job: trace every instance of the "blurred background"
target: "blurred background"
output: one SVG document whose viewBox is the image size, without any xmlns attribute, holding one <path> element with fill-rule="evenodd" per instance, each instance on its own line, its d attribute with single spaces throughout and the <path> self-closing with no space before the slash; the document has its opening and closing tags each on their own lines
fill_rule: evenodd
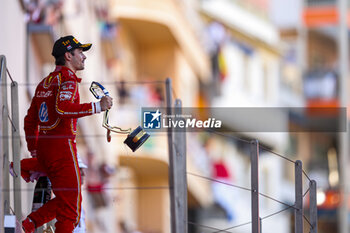
<svg viewBox="0 0 350 233">
<path fill-rule="evenodd" d="M 224 232 L 250 233 L 250 192 L 224 184 L 232 184 L 242 187 L 250 187 L 250 173 L 249 140 L 256 139 L 267 149 L 260 152 L 260 191 L 288 205 L 294 205 L 294 165 L 270 152 L 276 152 L 293 161 L 301 160 L 306 174 L 317 182 L 318 233 L 349 233 L 346 177 L 348 135 L 343 132 L 317 132 L 312 120 L 318 117 L 312 108 L 332 108 L 347 107 L 347 61 L 340 61 L 340 51 L 348 52 L 347 38 L 342 48 L 340 39 L 342 30 L 347 34 L 347 16 L 343 19 L 346 28 L 342 28 L 337 0 L 0 0 L 0 55 L 5 55 L 9 74 L 19 87 L 19 110 L 21 145 L 21 158 L 29 157 L 23 132 L 23 120 L 38 82 L 54 69 L 54 60 L 51 54 L 53 42 L 61 36 L 72 34 L 82 43 L 93 43 L 92 49 L 86 52 L 85 70 L 77 74 L 83 79 L 80 86 L 81 102 L 95 101 L 89 90 L 91 81 L 98 81 L 106 87 L 114 98 L 115 103 L 110 113 L 112 124 L 127 128 L 140 126 L 140 107 L 165 107 L 165 79 L 170 76 L 173 86 L 173 97 L 182 99 L 184 107 L 242 107 L 247 108 L 282 107 L 290 110 L 270 121 L 283 122 L 282 132 L 239 132 L 240 124 L 245 120 L 233 115 L 224 117 L 223 126 L 233 132 L 229 135 L 210 132 L 187 132 L 188 233 L 215 232 L 219 229 L 233 228 Z M 78 152 L 87 165 L 82 204 L 86 214 L 87 232 L 148 233 L 170 233 L 170 217 L 168 179 L 168 154 L 166 133 L 153 134 L 144 146 L 134 154 L 123 143 L 125 135 L 112 134 L 112 143 L 107 143 L 102 123 L 102 114 L 78 120 Z M 284 210 L 286 206 L 271 199 L 260 197 L 260 213 L 263 218 L 262 232 L 294 233 L 294 209 Z M 21 183 L 22 216 L 30 213 L 34 184 Z M 337 124 L 339 118 L 331 114 L 325 124 Z M 304 199 L 305 216 L 308 216 L 308 194 Z M 309 232 L 310 227 L 306 219 L 303 232 Z M 309 181 L 304 176 L 305 188 Z M 345 73 L 339 71 L 345 66 Z"/>
</svg>

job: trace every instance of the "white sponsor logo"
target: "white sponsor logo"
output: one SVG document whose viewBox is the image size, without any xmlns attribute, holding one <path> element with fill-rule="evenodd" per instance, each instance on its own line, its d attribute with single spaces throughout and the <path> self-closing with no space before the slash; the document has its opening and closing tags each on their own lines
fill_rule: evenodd
<svg viewBox="0 0 350 233">
<path fill-rule="evenodd" d="M 59 96 L 60 100 L 61 101 L 70 100 L 72 96 L 72 93 L 69 91 L 61 91 L 60 94 L 60 98 Z"/>
<path fill-rule="evenodd" d="M 37 97 L 45 98 L 46 97 L 52 96 L 52 91 L 39 91 L 36 96 Z"/>
<path fill-rule="evenodd" d="M 62 86 L 62 90 L 74 90 L 74 89 L 73 85 L 64 85 L 66 86 Z"/>
</svg>

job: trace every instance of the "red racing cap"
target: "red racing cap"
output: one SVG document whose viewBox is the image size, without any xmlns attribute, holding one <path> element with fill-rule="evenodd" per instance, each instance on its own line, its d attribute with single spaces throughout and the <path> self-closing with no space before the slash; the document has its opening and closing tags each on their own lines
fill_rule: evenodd
<svg viewBox="0 0 350 233">
<path fill-rule="evenodd" d="M 52 52 L 52 54 L 54 57 L 58 57 L 63 55 L 67 52 L 69 52 L 77 48 L 81 48 L 84 51 L 86 51 L 90 49 L 92 45 L 91 43 L 83 44 L 80 43 L 76 38 L 71 35 L 67 35 L 69 36 L 62 37 L 55 41 Z"/>
</svg>

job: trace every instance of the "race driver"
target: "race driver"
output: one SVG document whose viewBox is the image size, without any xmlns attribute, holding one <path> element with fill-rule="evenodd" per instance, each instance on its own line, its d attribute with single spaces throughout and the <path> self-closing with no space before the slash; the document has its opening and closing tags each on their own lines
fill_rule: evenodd
<svg viewBox="0 0 350 233">
<path fill-rule="evenodd" d="M 52 54 L 55 57 L 56 69 L 40 82 L 37 87 L 29 109 L 24 120 L 24 127 L 28 149 L 33 157 L 37 158 L 38 162 L 50 179 L 55 197 L 49 201 L 35 212 L 32 212 L 22 223 L 22 227 L 26 233 L 34 233 L 35 229 L 46 222 L 52 220 L 47 218 L 43 221 L 42 217 L 44 212 L 49 216 L 56 216 L 57 221 L 55 225 L 56 229 L 55 233 L 71 233 L 79 222 L 81 211 L 81 175 L 79 170 L 77 156 L 76 140 L 77 118 L 99 113 L 112 107 L 112 98 L 108 96 L 103 97 L 99 102 L 85 103 L 81 104 L 79 96 L 78 86 L 81 81 L 75 74 L 78 70 L 83 70 L 86 57 L 83 53 L 91 48 L 92 44 L 82 44 L 72 35 L 59 38 L 54 44 Z M 52 211 L 57 213 L 54 215 L 49 213 Z"/>
</svg>

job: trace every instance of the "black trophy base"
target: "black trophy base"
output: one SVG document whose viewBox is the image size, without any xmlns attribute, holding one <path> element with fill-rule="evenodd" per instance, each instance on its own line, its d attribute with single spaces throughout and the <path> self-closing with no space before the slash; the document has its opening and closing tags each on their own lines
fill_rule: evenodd
<svg viewBox="0 0 350 233">
<path fill-rule="evenodd" d="M 124 143 L 125 144 L 134 152 L 141 146 L 143 145 L 150 136 L 150 135 L 143 130 L 141 126 L 138 126 L 135 130 L 130 133 L 125 140 Z"/>
</svg>

